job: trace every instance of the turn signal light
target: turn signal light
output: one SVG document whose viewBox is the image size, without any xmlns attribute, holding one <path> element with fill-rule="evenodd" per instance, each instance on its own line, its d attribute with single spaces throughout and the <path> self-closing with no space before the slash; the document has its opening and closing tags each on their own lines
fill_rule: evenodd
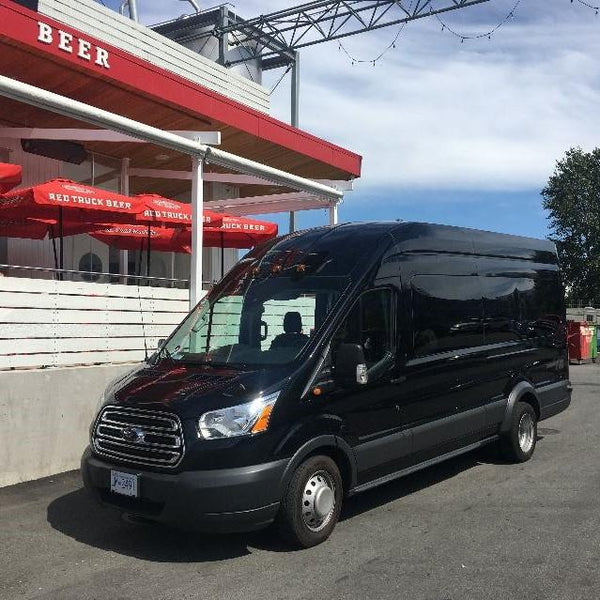
<svg viewBox="0 0 600 600">
<path fill-rule="evenodd" d="M 251 429 L 251 433 L 258 433 L 267 430 L 270 416 L 273 408 L 273 404 L 264 407 L 258 419 L 255 424 Z"/>
</svg>

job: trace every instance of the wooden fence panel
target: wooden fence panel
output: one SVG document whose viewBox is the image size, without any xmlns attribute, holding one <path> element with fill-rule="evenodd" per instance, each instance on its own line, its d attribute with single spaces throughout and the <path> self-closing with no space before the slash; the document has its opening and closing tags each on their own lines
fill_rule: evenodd
<svg viewBox="0 0 600 600">
<path fill-rule="evenodd" d="M 188 313 L 188 291 L 178 289 L 33 279 L 0 277 L 0 369 L 35 368 L 129 362 L 142 360 L 147 352 L 153 352 L 161 338 L 166 338 Z"/>
</svg>

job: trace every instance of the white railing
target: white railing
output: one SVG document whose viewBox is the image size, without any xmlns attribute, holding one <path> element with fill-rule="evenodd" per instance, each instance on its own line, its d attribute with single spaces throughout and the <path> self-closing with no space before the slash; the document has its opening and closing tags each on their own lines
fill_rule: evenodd
<svg viewBox="0 0 600 600">
<path fill-rule="evenodd" d="M 160 287 L 5 277 L 0 277 L 0 370 L 19 368 L 34 368 L 134 362 L 143 360 L 146 352 L 152 353 L 161 338 L 167 337 L 188 312 L 188 290 Z"/>
</svg>

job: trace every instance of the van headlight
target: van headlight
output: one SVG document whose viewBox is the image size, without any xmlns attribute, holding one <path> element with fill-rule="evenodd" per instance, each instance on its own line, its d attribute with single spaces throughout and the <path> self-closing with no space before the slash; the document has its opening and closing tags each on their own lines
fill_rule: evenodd
<svg viewBox="0 0 600 600">
<path fill-rule="evenodd" d="M 279 395 L 279 391 L 263 397 L 259 397 L 250 402 L 243 404 L 207 412 L 200 417 L 198 423 L 199 436 L 206 440 L 228 438 L 259 433 L 267 430 L 271 413 Z"/>
</svg>

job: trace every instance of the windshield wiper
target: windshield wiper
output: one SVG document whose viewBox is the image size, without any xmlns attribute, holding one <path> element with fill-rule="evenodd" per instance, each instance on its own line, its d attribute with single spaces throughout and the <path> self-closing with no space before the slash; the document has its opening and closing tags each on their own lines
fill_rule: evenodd
<svg viewBox="0 0 600 600">
<path fill-rule="evenodd" d="M 249 365 L 242 363 L 228 363 L 209 360 L 184 356 L 182 359 L 175 359 L 179 362 L 185 364 L 205 366 L 217 368 L 230 368 L 236 370 L 245 370 L 249 368 Z"/>
</svg>

